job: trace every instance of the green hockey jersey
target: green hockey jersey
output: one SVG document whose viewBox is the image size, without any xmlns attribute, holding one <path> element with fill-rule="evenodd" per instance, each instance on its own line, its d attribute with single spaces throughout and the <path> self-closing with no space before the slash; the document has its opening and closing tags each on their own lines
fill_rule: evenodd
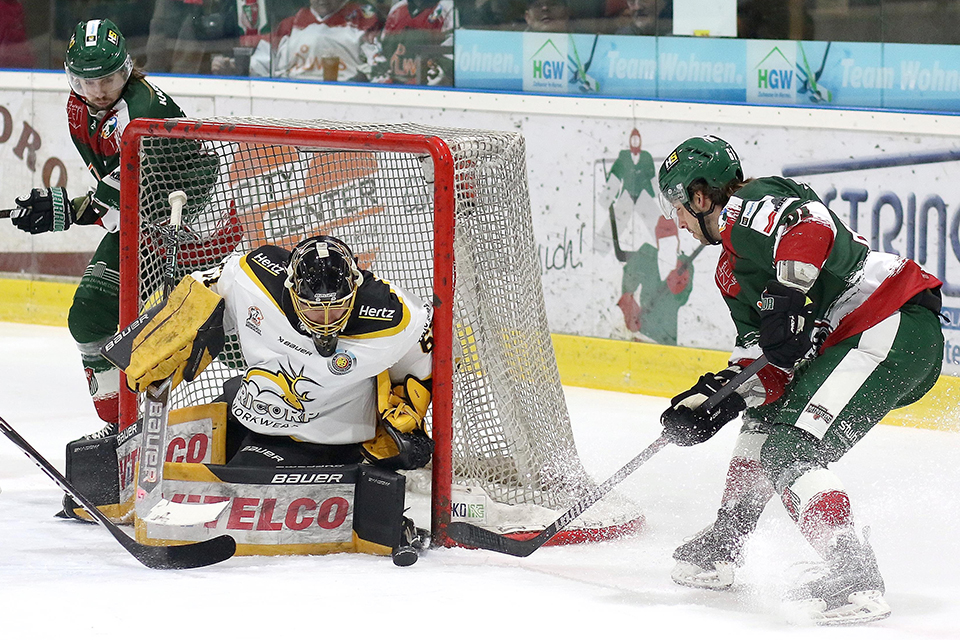
<svg viewBox="0 0 960 640">
<path fill-rule="evenodd" d="M 792 260 L 813 265 L 821 270 L 808 295 L 814 305 L 813 348 L 821 350 L 873 326 L 899 309 L 906 301 L 923 290 L 939 287 L 942 283 L 908 258 L 872 250 L 865 239 L 853 231 L 833 212 L 828 209 L 810 187 L 786 178 L 766 177 L 750 181 L 732 196 L 719 219 L 723 251 L 716 270 L 716 282 L 728 306 L 737 329 L 736 345 L 731 361 L 759 358 L 760 296 L 769 281 L 776 278 L 776 261 Z"/>
<path fill-rule="evenodd" d="M 97 183 L 93 191 L 91 205 L 77 223 L 83 224 L 100 224 L 112 233 L 119 229 L 120 183 L 120 141 L 124 129 L 133 119 L 141 117 L 162 118 L 184 117 L 184 113 L 171 98 L 145 80 L 141 78 L 131 80 L 125 88 L 119 101 L 110 110 L 94 112 L 77 94 L 71 92 L 66 106 L 71 137 L 77 149 Z"/>
</svg>

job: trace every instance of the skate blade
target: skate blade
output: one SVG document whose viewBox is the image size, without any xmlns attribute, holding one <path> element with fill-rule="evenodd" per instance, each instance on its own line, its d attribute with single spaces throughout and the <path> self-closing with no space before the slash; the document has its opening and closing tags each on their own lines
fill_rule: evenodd
<svg viewBox="0 0 960 640">
<path fill-rule="evenodd" d="M 851 593 L 847 604 L 828 610 L 826 602 L 818 598 L 785 603 L 784 610 L 787 620 L 793 624 L 804 625 L 834 626 L 866 624 L 887 618 L 892 612 L 881 591 L 871 590 Z"/>
<path fill-rule="evenodd" d="M 714 562 L 715 570 L 709 571 L 695 564 L 683 561 L 679 561 L 671 574 L 673 581 L 682 586 L 714 590 L 728 590 L 734 585 L 735 564 L 727 562 Z"/>
</svg>

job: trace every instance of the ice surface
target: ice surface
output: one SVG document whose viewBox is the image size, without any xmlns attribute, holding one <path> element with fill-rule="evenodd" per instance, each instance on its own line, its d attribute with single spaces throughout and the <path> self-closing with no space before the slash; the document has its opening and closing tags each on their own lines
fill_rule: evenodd
<svg viewBox="0 0 960 640">
<path fill-rule="evenodd" d="M 710 442 L 688 449 L 667 447 L 620 485 L 622 492 L 645 507 L 647 528 L 635 537 L 600 544 L 543 548 L 524 560 L 488 552 L 457 549 L 430 550 L 414 567 L 397 568 L 388 559 L 361 555 L 305 557 L 239 557 L 209 568 L 181 572 L 159 572 L 142 567 L 99 527 L 55 519 L 61 491 L 5 438 L 0 438 L 0 620 L 4 638 L 311 638 L 352 636 L 502 638 L 557 636 L 702 639 L 915 638 L 960 639 L 960 434 L 879 425 L 835 468 L 850 492 L 858 525 L 869 525 L 894 614 L 889 619 L 868 626 L 839 629 L 797 628 L 784 622 L 778 602 L 798 562 L 815 559 L 778 503 L 771 503 L 750 543 L 737 590 L 725 593 L 695 591 L 674 585 L 669 578 L 674 547 L 712 520 L 736 430 L 731 424 Z M 0 323 L 3 382 L 0 386 L 0 414 L 61 470 L 66 441 L 98 428 L 75 347 L 66 329 Z M 656 438 L 664 399 L 570 388 L 566 389 L 576 437 L 585 466 L 599 482 L 607 478 Z"/>
</svg>

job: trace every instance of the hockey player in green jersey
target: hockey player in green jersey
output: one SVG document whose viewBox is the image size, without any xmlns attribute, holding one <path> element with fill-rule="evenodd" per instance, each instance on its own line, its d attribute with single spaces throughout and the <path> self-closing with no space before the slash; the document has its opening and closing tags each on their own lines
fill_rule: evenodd
<svg viewBox="0 0 960 640">
<path fill-rule="evenodd" d="M 71 91 L 66 107 L 71 138 L 96 182 L 95 187 L 82 196 L 70 200 L 64 187 L 31 190 L 30 194 L 16 200 L 17 209 L 11 216 L 14 226 L 33 234 L 67 230 L 73 225 L 101 225 L 106 231 L 80 281 L 68 317 L 69 329 L 78 346 L 96 411 L 106 426 L 100 431 L 85 438 L 93 440 L 115 437 L 119 411 L 119 371 L 100 355 L 100 349 L 117 331 L 119 316 L 120 141 L 125 126 L 137 117 L 171 118 L 184 116 L 183 112 L 171 98 L 145 80 L 143 73 L 134 66 L 120 31 L 110 20 L 91 20 L 77 25 L 67 47 L 65 69 Z M 99 494 L 98 487 L 87 486 L 76 476 L 80 471 L 71 468 L 72 456 L 68 455 L 68 479 L 89 492 Z M 107 473 L 102 482 L 116 484 L 116 479 Z M 109 461 L 109 451 L 103 458 Z"/>
<path fill-rule="evenodd" d="M 849 496 L 829 465 L 839 459 L 891 410 L 915 402 L 932 387 L 940 374 L 943 340 L 939 318 L 941 282 L 909 259 L 873 250 L 805 185 L 778 176 L 745 180 L 737 154 L 729 144 L 713 136 L 687 139 L 666 158 L 658 173 L 664 209 L 702 243 L 723 246 L 715 277 L 738 332 L 727 370 L 703 375 L 691 389 L 674 397 L 661 418 L 665 436 L 681 447 L 704 442 L 743 411 L 743 425 L 732 456 L 716 521 L 675 551 L 674 581 L 687 586 L 720 589 L 732 587 L 735 568 L 741 564 L 743 545 L 771 497 L 778 494 L 791 517 L 825 562 L 819 576 L 804 582 L 785 596 L 792 610 L 820 624 L 849 624 L 885 618 L 890 612 L 876 558 L 865 536 L 855 530 Z M 769 362 L 710 412 L 693 411 L 761 353 Z"/>
</svg>

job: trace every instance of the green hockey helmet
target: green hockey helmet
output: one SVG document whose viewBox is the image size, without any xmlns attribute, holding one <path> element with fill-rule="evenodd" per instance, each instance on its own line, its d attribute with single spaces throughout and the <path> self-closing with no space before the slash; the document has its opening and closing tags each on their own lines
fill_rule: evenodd
<svg viewBox="0 0 960 640">
<path fill-rule="evenodd" d="M 92 81 L 99 81 L 99 85 L 118 90 L 122 90 L 131 75 L 133 68 L 133 62 L 126 49 L 123 35 L 112 21 L 106 19 L 86 21 L 78 23 L 69 42 L 65 58 L 65 69 L 71 89 L 79 95 L 87 98 L 92 86 Z"/>
<path fill-rule="evenodd" d="M 742 167 L 738 156 L 731 145 L 718 137 L 708 135 L 688 139 L 679 145 L 664 161 L 659 170 L 658 179 L 661 195 L 661 202 L 665 214 L 672 219 L 674 208 L 678 205 L 688 203 L 691 196 L 690 187 L 696 181 L 703 180 L 709 188 L 722 189 L 732 181 L 743 179 Z"/>
</svg>

